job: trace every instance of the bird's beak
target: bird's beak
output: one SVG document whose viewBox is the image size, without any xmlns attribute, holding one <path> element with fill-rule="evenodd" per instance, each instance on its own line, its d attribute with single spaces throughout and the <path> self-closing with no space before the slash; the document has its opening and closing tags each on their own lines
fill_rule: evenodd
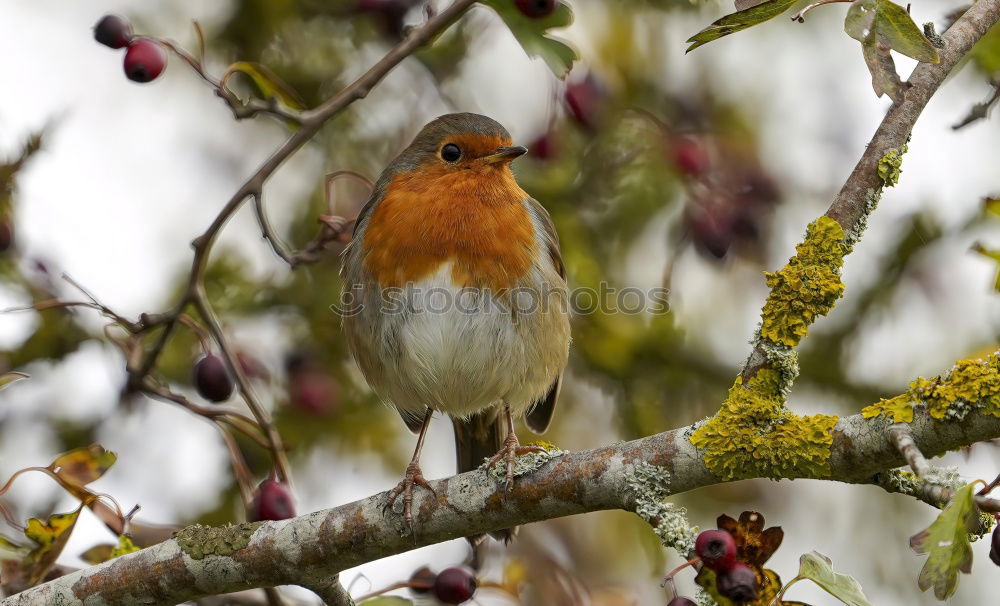
<svg viewBox="0 0 1000 606">
<path fill-rule="evenodd" d="M 528 152 L 527 148 L 520 146 L 511 146 L 509 147 L 501 147 L 494 153 L 484 157 L 483 160 L 490 164 L 497 163 L 504 163 L 509 162 L 522 155 Z"/>
</svg>

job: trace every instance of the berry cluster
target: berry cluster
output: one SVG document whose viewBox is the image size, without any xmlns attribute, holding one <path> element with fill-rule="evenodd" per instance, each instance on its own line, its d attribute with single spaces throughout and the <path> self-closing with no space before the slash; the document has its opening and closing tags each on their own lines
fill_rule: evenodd
<svg viewBox="0 0 1000 606">
<path fill-rule="evenodd" d="M 757 580 L 755 571 L 749 566 L 737 559 L 737 546 L 733 537 L 728 531 L 712 529 L 701 532 L 696 539 L 695 550 L 703 565 L 716 573 L 716 588 L 719 594 L 737 603 L 749 602 L 757 598 Z"/>
<path fill-rule="evenodd" d="M 147 37 L 135 36 L 127 19 L 118 15 L 110 14 L 100 19 L 94 28 L 95 41 L 114 49 L 127 48 L 124 60 L 124 72 L 130 80 L 141 83 L 149 82 L 157 78 L 165 68 L 167 59 L 166 51 L 158 41 Z"/>
<path fill-rule="evenodd" d="M 414 572 L 409 581 L 409 587 L 415 594 L 422 595 L 431 594 L 440 603 L 453 605 L 462 604 L 473 598 L 478 587 L 478 583 L 474 573 L 470 568 L 463 566 L 447 568 L 436 574 L 426 567 L 421 568 Z"/>
</svg>

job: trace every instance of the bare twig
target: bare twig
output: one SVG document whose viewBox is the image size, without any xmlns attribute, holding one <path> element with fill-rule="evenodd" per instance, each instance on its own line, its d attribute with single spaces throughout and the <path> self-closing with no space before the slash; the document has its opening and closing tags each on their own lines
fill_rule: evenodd
<svg viewBox="0 0 1000 606">
<path fill-rule="evenodd" d="M 791 20 L 803 23 L 805 15 L 812 10 L 820 6 L 834 3 L 853 2 L 853 0 L 819 0 L 808 5 L 791 17 Z"/>
<path fill-rule="evenodd" d="M 961 129 L 979 120 L 987 119 L 990 109 L 1000 101 L 1000 81 L 992 81 L 993 90 L 990 96 L 986 101 L 974 105 L 963 119 L 952 127 L 955 131 Z"/>
</svg>

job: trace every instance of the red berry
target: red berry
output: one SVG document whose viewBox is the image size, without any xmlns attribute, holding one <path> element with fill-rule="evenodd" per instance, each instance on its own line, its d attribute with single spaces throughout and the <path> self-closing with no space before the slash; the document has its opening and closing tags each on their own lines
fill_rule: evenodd
<svg viewBox="0 0 1000 606">
<path fill-rule="evenodd" d="M 756 574 L 752 568 L 741 562 L 737 562 L 726 571 L 718 573 L 716 580 L 716 587 L 720 595 L 738 603 L 743 603 L 755 600 L 757 596 L 757 585 Z"/>
<path fill-rule="evenodd" d="M 685 217 L 687 227 L 693 242 L 697 249 L 712 256 L 716 259 L 721 259 L 726 256 L 736 237 L 732 218 L 727 210 L 720 205 L 713 205 L 711 209 L 699 204 L 688 208 Z"/>
<path fill-rule="evenodd" d="M 130 80 L 141 83 L 149 82 L 157 78 L 165 68 L 167 57 L 166 52 L 160 44 L 150 38 L 139 38 L 130 43 L 124 59 L 124 70 L 126 75 Z"/>
<path fill-rule="evenodd" d="M 552 132 L 548 132 L 540 137 L 533 143 L 529 146 L 529 152 L 531 156 L 540 160 L 547 160 L 555 156 L 558 150 L 555 136 Z"/>
<path fill-rule="evenodd" d="M 236 355 L 240 368 L 245 376 L 252 379 L 258 379 L 265 381 L 270 380 L 271 374 L 267 367 L 257 358 L 253 355 L 245 351 L 238 351 Z"/>
<path fill-rule="evenodd" d="M 227 400 L 231 395 L 234 389 L 234 383 L 228 367 L 222 358 L 213 354 L 208 354 L 196 362 L 194 369 L 194 384 L 199 394 L 206 399 L 215 402 L 221 402 Z"/>
<path fill-rule="evenodd" d="M 477 582 L 473 571 L 466 567 L 451 567 L 440 572 L 435 580 L 433 589 L 436 599 L 445 604 L 461 604 L 473 597 L 477 588 Z"/>
<path fill-rule="evenodd" d="M 667 606 L 697 606 L 697 604 L 691 600 L 685 597 L 677 596 L 670 601 Z"/>
<path fill-rule="evenodd" d="M 991 548 L 989 553 L 989 557 L 992 562 L 998 566 L 1000 566 L 1000 525 L 999 523 L 992 533 L 991 542 Z"/>
<path fill-rule="evenodd" d="M 97 42 L 112 48 L 118 49 L 127 46 L 133 37 L 132 29 L 128 20 L 121 16 L 113 14 L 108 14 L 100 19 L 94 28 L 94 37 Z"/>
<path fill-rule="evenodd" d="M 13 246 L 14 239 L 13 224 L 9 219 L 0 220 L 0 253 L 5 252 Z"/>
<path fill-rule="evenodd" d="M 709 162 L 707 153 L 703 143 L 692 137 L 682 137 L 675 141 L 673 148 L 673 159 L 674 163 L 679 170 L 685 174 L 696 177 L 701 175 L 708 170 Z"/>
<path fill-rule="evenodd" d="M 717 572 L 729 569 L 736 561 L 737 549 L 735 541 L 728 531 L 711 529 L 701 532 L 696 539 L 695 551 L 705 566 Z"/>
<path fill-rule="evenodd" d="M 568 85 L 564 94 L 565 101 L 573 117 L 582 125 L 588 128 L 596 128 L 604 109 L 605 99 L 604 91 L 597 81 L 592 75 L 588 74 L 585 79 Z"/>
<path fill-rule="evenodd" d="M 281 520 L 296 517 L 294 501 L 287 485 L 274 479 L 267 479 L 260 483 L 255 491 L 248 515 L 249 521 L 254 522 L 270 520 Z"/>
<path fill-rule="evenodd" d="M 521 13 L 531 18 L 538 18 L 545 17 L 552 14 L 558 5 L 558 0 L 515 0 L 515 4 Z"/>
<path fill-rule="evenodd" d="M 424 566 L 414 571 L 409 580 L 409 587 L 410 591 L 416 594 L 427 594 L 433 589 L 437 575 L 431 571 L 429 567 Z"/>
</svg>

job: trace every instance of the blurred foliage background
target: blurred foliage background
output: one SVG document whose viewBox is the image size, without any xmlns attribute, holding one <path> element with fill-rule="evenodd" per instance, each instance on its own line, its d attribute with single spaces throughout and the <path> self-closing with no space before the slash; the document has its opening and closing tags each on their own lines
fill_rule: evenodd
<svg viewBox="0 0 1000 606">
<path fill-rule="evenodd" d="M 288 171 L 295 183 L 280 182 L 264 198 L 286 242 L 302 245 L 317 233 L 319 215 L 354 216 L 368 196 L 362 179 L 324 180 L 324 174 L 349 169 L 372 180 L 428 119 L 448 111 L 475 111 L 497 116 L 531 152 L 514 165 L 522 187 L 547 207 L 557 225 L 571 287 L 669 288 L 670 308 L 640 314 L 580 313 L 573 320 L 573 356 L 556 421 L 545 439 L 565 448 L 587 448 L 682 426 L 713 413 L 735 376 L 765 293 L 761 272 L 784 263 L 806 222 L 822 212 L 857 157 L 884 106 L 871 93 L 857 45 L 841 33 L 842 6 L 818 8 L 801 26 L 781 19 L 683 56 L 683 39 L 732 7 L 684 0 L 580 1 L 571 27 L 552 32 L 578 50 L 581 58 L 563 80 L 523 53 L 494 12 L 480 6 L 329 124 Z M 988 94 L 987 80 L 1000 77 L 1000 32 L 993 32 L 953 84 L 948 107 L 932 106 L 927 134 L 916 132 L 902 181 L 950 180 L 946 190 L 889 192 L 861 248 L 847 262 L 848 294 L 829 319 L 819 322 L 801 349 L 802 372 L 792 402 L 797 409 L 847 414 L 902 389 L 917 373 L 938 374 L 958 358 L 996 347 L 999 317 L 990 261 L 966 252 L 974 241 L 1000 242 L 1000 218 L 985 211 L 984 164 L 996 167 L 996 122 L 980 121 L 953 133 L 948 127 Z M 413 443 L 393 410 L 379 405 L 352 362 L 330 305 L 339 299 L 339 243 L 331 245 L 320 262 L 291 271 L 273 259 L 251 223 L 236 223 L 213 255 L 207 276 L 208 294 L 289 443 L 300 512 L 335 505 L 394 485 Z M 106 322 L 90 311 L 56 309 L 5 318 L 0 366 L 35 376 L 0 393 L 0 470 L 6 478 L 22 464 L 45 464 L 58 452 L 97 442 L 118 451 L 123 477 L 107 489 L 124 504 L 140 503 L 163 523 L 223 523 L 243 516 L 234 476 L 219 465 L 217 433 L 181 434 L 188 427 L 128 420 L 167 404 L 132 394 L 103 392 L 91 415 L 53 399 L 71 397 L 73 385 L 51 392 L 46 384 L 97 372 L 121 389 L 124 365 L 102 330 Z M 187 253 L 180 235 L 169 241 L 175 255 L 154 277 L 153 306 L 134 308 L 130 275 L 116 272 L 113 256 L 143 253 L 113 243 L 130 232 L 150 239 L 154 230 L 198 234 L 231 190 L 289 128 L 261 117 L 236 136 L 196 136 L 182 146 L 134 131 L 128 140 L 96 133 L 128 128 L 110 121 L 86 132 L 86 153 L 160 145 L 191 157 L 169 174 L 207 180 L 210 172 L 229 176 L 219 195 L 177 200 L 173 220 L 149 223 L 140 212 L 110 219 L 99 214 L 67 250 L 46 247 L 46 213 L 33 212 L 32 175 L 53 179 L 74 157 L 52 151 L 70 143 L 62 131 L 74 128 L 73 98 L 43 90 L 70 108 L 40 123 L 0 104 L 4 164 L 0 193 L 1 286 L 11 306 L 80 296 L 59 277 L 63 268 L 89 287 L 70 259 L 81 254 L 107 280 L 96 296 L 125 315 L 164 310 L 186 285 Z M 90 24 L 112 8 L 133 18 L 138 32 L 173 38 L 192 51 L 197 44 L 187 22 L 197 16 L 205 32 L 211 69 L 239 60 L 263 62 L 313 106 L 343 87 L 423 18 L 424 3 L 417 0 L 237 0 L 209 9 L 182 2 L 91 4 L 60 18 L 59 31 L 76 31 L 66 49 L 88 44 Z M 932 603 L 914 587 L 918 561 L 906 551 L 905 539 L 933 512 L 872 488 L 752 480 L 680 496 L 694 523 L 710 527 L 718 514 L 757 508 L 789 536 L 773 567 L 791 577 L 799 554 L 813 547 L 839 558 L 878 604 Z M 637 517 L 615 511 L 533 525 L 508 549 L 490 550 L 482 575 L 499 579 L 513 562 L 526 568 L 523 604 L 646 604 L 663 602 L 657 579 L 674 560 Z M 149 114 L 178 111 L 193 130 L 228 116 L 176 60 L 163 79 L 135 101 L 136 88 L 88 91 L 106 106 L 141 102 Z M 343 577 L 365 586 L 405 579 L 419 563 L 460 563 L 467 548 L 457 542 L 364 567 Z M 157 374 L 194 399 L 192 365 L 203 351 L 196 334 L 182 325 L 165 350 Z M 19 519 L 51 513 L 65 499 L 40 482 L 3 496 Z M 450 430 L 442 423 L 431 429 L 440 477 L 449 474 Z M 982 446 L 952 460 L 971 476 L 995 457 L 995 450 Z M 261 480 L 270 473 L 270 458 L 254 442 L 239 442 L 252 471 Z M 47 211 L 104 195 L 97 183 L 84 181 Z M 919 3 L 914 17 L 943 24 L 957 3 Z M 113 192 L 141 209 L 156 180 Z M 984 584 L 965 579 L 954 604 L 979 603 Z M 168 484 L 184 473 L 197 479 L 176 490 L 144 490 L 160 473 Z M 213 113 L 200 116 L 180 108 L 179 85 Z M 947 139 L 966 159 L 934 157 L 935 142 Z M 144 445 L 162 442 L 141 466 L 125 466 Z M 511 603 L 499 592 L 482 591 L 480 604 Z M 37 25 L 43 8 L 23 7 L 18 15 Z M 249 80 L 234 84 L 243 95 L 257 94 Z M 991 575 L 979 550 L 976 575 Z M 755 79 L 784 87 L 770 90 L 754 88 Z M 199 477 L 202 456 L 216 472 Z M 900 558 L 873 557 L 891 546 Z M 90 49 L 87 60 L 115 61 Z M 58 369 L 66 363 L 85 368 L 69 374 Z M 782 129 L 783 111 L 795 127 Z"/>
</svg>

